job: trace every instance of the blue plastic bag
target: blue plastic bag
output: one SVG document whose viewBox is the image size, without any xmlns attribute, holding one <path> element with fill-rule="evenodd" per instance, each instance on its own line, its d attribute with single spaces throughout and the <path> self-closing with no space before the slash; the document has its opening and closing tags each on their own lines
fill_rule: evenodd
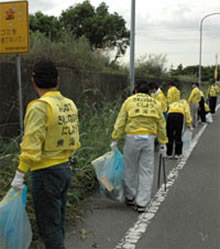
<svg viewBox="0 0 220 249">
<path fill-rule="evenodd" d="M 122 182 L 123 174 L 123 157 L 119 150 L 117 149 L 115 153 L 109 152 L 106 153 L 102 156 L 92 161 L 92 165 L 94 166 L 96 173 L 96 175 L 99 181 L 100 185 L 100 192 L 110 199 L 119 201 L 123 201 L 123 186 Z"/>
<path fill-rule="evenodd" d="M 26 195 L 27 189 L 25 184 L 23 190 L 19 191 L 15 191 L 12 187 L 5 196 L 0 203 L 0 249 L 28 249 L 31 243 L 32 239 L 32 231 L 30 222 L 25 209 L 26 203 Z"/>
</svg>

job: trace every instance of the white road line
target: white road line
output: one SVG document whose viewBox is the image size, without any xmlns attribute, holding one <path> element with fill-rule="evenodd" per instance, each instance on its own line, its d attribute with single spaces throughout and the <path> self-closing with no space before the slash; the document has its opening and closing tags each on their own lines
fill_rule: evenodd
<svg viewBox="0 0 220 249">
<path fill-rule="evenodd" d="M 198 142 L 199 139 L 203 133 L 207 126 L 207 124 L 205 124 L 201 129 L 195 136 L 188 151 L 184 154 L 184 158 L 180 160 L 178 164 L 171 170 L 167 178 L 167 189 L 168 190 L 164 191 L 164 184 L 162 184 L 160 188 L 152 199 L 148 206 L 146 210 L 143 214 L 139 215 L 138 219 L 134 226 L 127 231 L 124 238 L 118 243 L 114 249 L 135 249 L 137 243 L 141 237 L 143 233 L 144 233 L 159 209 L 161 204 L 165 199 L 168 194 L 169 191 L 173 185 L 179 174 L 179 171 L 182 170 L 194 148 Z M 216 109 L 217 111 L 220 106 L 219 104 Z"/>
</svg>

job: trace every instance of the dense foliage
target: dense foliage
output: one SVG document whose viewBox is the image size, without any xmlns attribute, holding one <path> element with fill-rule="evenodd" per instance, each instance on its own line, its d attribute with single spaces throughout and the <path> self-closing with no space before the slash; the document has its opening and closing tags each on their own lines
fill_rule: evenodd
<svg viewBox="0 0 220 249">
<path fill-rule="evenodd" d="M 195 65 L 183 67 L 183 65 L 181 64 L 179 65 L 178 65 L 176 69 L 171 69 L 170 72 L 171 76 L 190 76 L 194 78 L 196 82 L 197 78 L 198 80 L 199 74 L 199 65 Z M 211 66 L 201 66 L 201 80 L 204 81 L 209 81 L 213 80 L 214 76 L 215 67 L 217 66 L 213 65 Z M 218 78 L 220 76 L 219 74 Z"/>
<path fill-rule="evenodd" d="M 82 3 L 80 3 L 70 7 L 66 10 L 61 13 L 60 17 L 49 16 L 44 14 L 40 12 L 30 15 L 30 29 L 32 33 L 37 31 L 43 33 L 46 37 L 52 41 L 59 42 L 63 42 L 65 37 L 64 34 L 67 33 L 71 34 L 74 39 L 80 39 L 84 37 L 88 40 L 90 47 L 93 50 L 101 49 L 116 50 L 114 61 L 115 61 L 122 55 L 124 55 L 129 44 L 129 38 L 130 34 L 126 27 L 126 23 L 124 19 L 119 15 L 117 13 L 111 14 L 108 11 L 108 6 L 103 2 L 96 8 L 92 6 L 88 0 L 86 0 Z"/>
</svg>

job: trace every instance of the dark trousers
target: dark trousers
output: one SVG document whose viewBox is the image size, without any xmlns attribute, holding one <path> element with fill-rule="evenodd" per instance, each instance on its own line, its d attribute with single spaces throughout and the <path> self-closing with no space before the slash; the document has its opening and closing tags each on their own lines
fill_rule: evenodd
<svg viewBox="0 0 220 249">
<path fill-rule="evenodd" d="M 205 104 L 204 97 L 201 97 L 201 99 L 199 103 L 199 106 L 198 115 L 200 118 L 202 122 L 206 122 L 206 118 L 205 114 L 206 116 L 205 108 Z"/>
<path fill-rule="evenodd" d="M 38 227 L 40 235 L 45 245 L 46 249 L 65 249 L 64 243 L 65 229 L 64 225 L 65 213 L 65 209 L 67 197 L 67 191 L 71 183 L 72 176 L 71 175 L 71 168 L 68 162 L 40 170 L 32 171 L 32 187 L 31 189 L 34 209 L 36 217 Z"/>
<path fill-rule="evenodd" d="M 209 103 L 210 111 L 213 115 L 215 112 L 215 110 L 217 101 L 217 97 L 216 96 L 214 97 L 209 97 Z"/>
<path fill-rule="evenodd" d="M 181 155 L 182 153 L 182 144 L 183 146 L 182 139 L 182 130 L 183 126 L 184 118 L 183 114 L 179 113 L 169 113 L 167 117 L 167 135 L 168 139 L 167 148 L 167 155 L 170 156 L 173 154 L 173 146 L 175 143 L 175 154 L 177 155 Z"/>
</svg>

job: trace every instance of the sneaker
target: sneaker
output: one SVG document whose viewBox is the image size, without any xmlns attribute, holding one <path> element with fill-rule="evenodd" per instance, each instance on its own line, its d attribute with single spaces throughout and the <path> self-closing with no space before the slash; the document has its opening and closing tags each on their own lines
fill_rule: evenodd
<svg viewBox="0 0 220 249">
<path fill-rule="evenodd" d="M 135 201 L 133 197 L 132 199 L 125 198 L 125 202 L 127 206 L 134 206 L 135 205 Z"/>
<path fill-rule="evenodd" d="M 138 213 L 142 213 L 145 212 L 146 208 L 145 206 L 140 206 L 136 204 L 134 206 L 134 210 L 138 212 Z"/>
<path fill-rule="evenodd" d="M 174 158 L 177 159 L 177 160 L 182 158 L 182 155 L 175 155 Z"/>
<path fill-rule="evenodd" d="M 167 155 L 166 158 L 168 159 L 172 159 L 174 157 L 171 155 Z"/>
</svg>

